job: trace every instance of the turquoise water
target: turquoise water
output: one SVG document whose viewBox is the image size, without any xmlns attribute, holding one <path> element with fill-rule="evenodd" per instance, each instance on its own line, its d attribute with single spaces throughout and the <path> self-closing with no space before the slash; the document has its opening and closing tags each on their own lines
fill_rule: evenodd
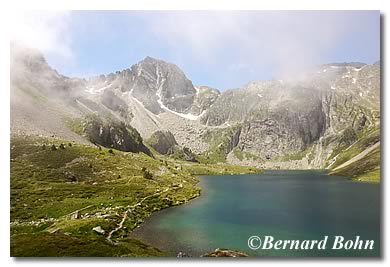
<svg viewBox="0 0 390 267">
<path fill-rule="evenodd" d="M 231 175 L 199 176 L 202 196 L 184 205 L 167 209 L 157 213 L 149 218 L 139 227 L 131 235 L 170 253 L 174 257 L 180 251 L 193 256 L 197 256 L 217 248 L 237 249 L 254 256 L 380 256 L 380 185 L 354 182 L 342 177 L 330 176 L 321 171 L 278 171 L 274 170 L 254 175 Z M 261 237 L 268 235 L 272 236 L 276 239 L 291 239 L 295 240 L 316 239 L 321 239 L 325 236 L 329 236 L 326 250 L 288 250 L 251 250 L 248 246 L 248 237 L 255 235 Z M 354 239 L 357 235 L 362 239 L 374 240 L 374 250 L 331 250 L 335 235 L 340 235 L 347 239 Z"/>
</svg>

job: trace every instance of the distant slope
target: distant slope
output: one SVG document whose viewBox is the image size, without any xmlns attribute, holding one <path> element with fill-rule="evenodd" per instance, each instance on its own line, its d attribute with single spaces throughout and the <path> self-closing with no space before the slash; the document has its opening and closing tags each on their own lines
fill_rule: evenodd
<svg viewBox="0 0 390 267">
<path fill-rule="evenodd" d="M 329 173 L 332 175 L 338 175 L 350 177 L 355 180 L 368 182 L 372 182 L 379 183 L 380 181 L 380 143 L 377 143 L 345 163 L 336 168 Z"/>
<path fill-rule="evenodd" d="M 332 170 L 335 171 L 336 171 L 340 169 L 344 168 L 349 165 L 354 164 L 355 162 L 364 158 L 370 153 L 374 150 L 375 150 L 380 147 L 380 141 L 372 146 L 366 149 L 359 154 L 350 159 L 346 162 L 342 164 L 334 169 Z"/>
</svg>

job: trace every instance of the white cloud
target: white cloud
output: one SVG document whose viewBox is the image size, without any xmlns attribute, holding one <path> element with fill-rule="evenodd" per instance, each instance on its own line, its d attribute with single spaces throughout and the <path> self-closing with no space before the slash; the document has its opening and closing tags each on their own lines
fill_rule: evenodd
<svg viewBox="0 0 390 267">
<path fill-rule="evenodd" d="M 71 20 L 78 16 L 73 16 L 71 11 L 32 11 L 18 12 L 10 16 L 10 27 L 11 39 L 21 41 L 29 46 L 39 49 L 56 67 L 73 66 L 77 60 L 72 52 L 72 38 L 84 38 L 88 40 L 89 36 L 81 36 L 74 33 L 79 31 L 76 26 L 86 30 L 94 36 L 100 35 L 102 43 L 106 33 L 113 34 L 128 34 L 127 28 L 136 28 L 132 37 L 137 43 L 137 36 L 151 38 L 150 42 L 158 43 L 149 47 L 161 50 L 166 49 L 170 51 L 170 61 L 180 65 L 195 65 L 211 73 L 216 70 L 246 73 L 252 73 L 252 77 L 263 77 L 263 73 L 268 71 L 266 77 L 272 76 L 276 78 L 293 75 L 314 64 L 327 63 L 323 61 L 324 55 L 334 52 L 334 48 L 338 46 L 347 33 L 360 30 L 366 28 L 366 21 L 358 16 L 347 11 L 238 11 L 128 11 L 129 16 L 136 16 L 139 20 L 134 20 L 128 25 L 108 21 L 111 17 L 99 12 L 98 17 L 86 15 L 77 19 L 79 26 Z M 95 72 L 93 66 L 91 72 Z M 81 70 L 85 73 L 90 71 Z M 235 78 L 230 75 L 229 79 Z M 226 66 L 225 70 L 220 68 Z M 356 45 L 351 42 L 351 46 Z"/>
<path fill-rule="evenodd" d="M 73 56 L 71 48 L 71 42 L 69 28 L 71 17 L 71 11 L 18 11 L 10 16 L 11 21 L 9 25 L 10 37 L 11 41 L 16 41 L 22 43 L 27 46 L 38 49 L 46 55 L 51 55 L 59 58 L 63 60 L 72 60 Z"/>
<path fill-rule="evenodd" d="M 189 51 L 181 54 L 194 59 L 205 64 L 231 59 L 238 62 L 230 63 L 227 68 L 237 68 L 242 62 L 259 72 L 268 65 L 275 69 L 275 76 L 282 76 L 294 74 L 301 71 L 309 66 L 320 63 L 323 55 L 330 52 L 344 36 L 349 31 L 355 31 L 364 27 L 365 20 L 358 21 L 355 17 L 351 18 L 351 13 L 339 11 L 320 12 L 312 11 L 226 11 L 191 11 L 185 12 L 174 11 L 170 12 L 158 12 L 150 16 L 144 16 L 145 22 L 150 32 L 160 41 L 164 43 L 169 47 L 178 51 L 184 48 Z M 225 47 L 231 48 L 224 54 Z"/>
</svg>

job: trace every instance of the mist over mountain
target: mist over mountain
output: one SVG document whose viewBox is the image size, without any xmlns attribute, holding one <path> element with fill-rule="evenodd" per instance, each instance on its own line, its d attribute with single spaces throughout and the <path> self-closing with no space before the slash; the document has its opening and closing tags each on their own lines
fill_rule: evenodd
<svg viewBox="0 0 390 267">
<path fill-rule="evenodd" d="M 348 63 L 334 63 L 321 65 L 293 79 L 262 81 L 250 81 L 242 87 L 221 92 L 206 85 L 196 85 L 174 64 L 148 57 L 126 69 L 86 79 L 65 77 L 50 67 L 39 52 L 13 43 L 11 47 L 11 134 L 55 136 L 89 144 L 91 140 L 86 132 L 88 118 L 92 115 L 99 118 L 110 129 L 121 124 L 143 137 L 136 142 L 143 142 L 157 132 L 166 132 L 179 147 L 188 149 L 197 156 L 199 161 L 214 162 L 225 162 L 269 168 L 334 168 L 345 163 L 351 158 L 380 142 L 380 64 Z M 113 130 L 112 134 L 106 134 L 106 144 L 121 144 L 128 139 Z M 352 153 L 347 157 L 345 152 Z"/>
</svg>

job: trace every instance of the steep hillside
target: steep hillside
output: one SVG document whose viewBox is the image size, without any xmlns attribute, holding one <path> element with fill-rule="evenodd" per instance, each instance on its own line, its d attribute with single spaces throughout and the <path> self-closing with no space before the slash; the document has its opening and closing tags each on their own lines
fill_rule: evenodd
<svg viewBox="0 0 390 267">
<path fill-rule="evenodd" d="M 124 151 L 141 152 L 151 155 L 150 151 L 146 148 L 140 135 L 137 130 L 130 126 L 132 115 L 129 111 L 126 103 L 111 92 L 104 92 L 99 103 L 83 96 L 83 90 L 87 84 L 85 80 L 68 78 L 58 74 L 55 70 L 51 69 L 43 57 L 36 51 L 13 44 L 11 48 L 11 134 L 31 136 L 32 135 L 59 137 L 68 140 L 73 140 L 85 144 L 91 143 Z"/>
<path fill-rule="evenodd" d="M 380 144 L 379 142 L 365 150 L 338 167 L 333 169 L 330 174 L 334 175 L 338 175 L 350 177 L 358 181 L 373 182 L 377 183 L 380 182 L 380 148 Z"/>
<path fill-rule="evenodd" d="M 86 141 L 78 135 L 72 132 L 65 124 L 65 118 L 82 116 L 80 111 L 74 107 L 74 101 L 68 97 L 71 92 L 81 90 L 84 86 L 84 81 L 77 79 L 72 79 L 62 76 L 48 66 L 43 56 L 36 51 L 14 44 L 11 47 L 11 55 L 10 92 L 11 97 L 10 101 L 11 117 L 11 133 L 24 134 L 32 134 L 50 136 L 54 135 L 85 143 Z"/>
</svg>

